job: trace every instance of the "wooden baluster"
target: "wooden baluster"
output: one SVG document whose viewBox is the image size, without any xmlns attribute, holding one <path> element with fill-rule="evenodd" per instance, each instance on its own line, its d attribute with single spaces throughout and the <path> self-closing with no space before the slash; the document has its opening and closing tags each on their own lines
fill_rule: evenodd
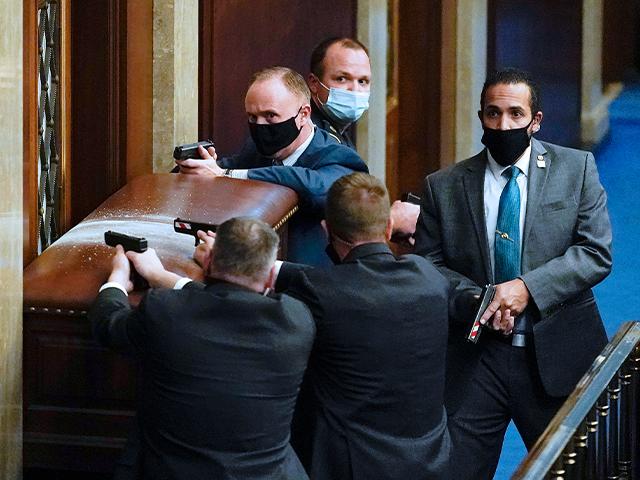
<svg viewBox="0 0 640 480">
<path fill-rule="evenodd" d="M 565 447 L 561 456 L 563 463 L 565 472 L 563 477 L 568 480 L 574 478 L 574 474 L 576 466 L 577 454 L 576 448 L 575 437 L 574 435 L 567 443 Z"/>
<path fill-rule="evenodd" d="M 573 441 L 576 453 L 575 462 L 572 468 L 568 468 L 568 478 L 572 480 L 581 480 L 585 478 L 587 455 L 587 448 L 588 430 L 587 421 L 586 419 L 581 422 L 573 437 Z"/>
<path fill-rule="evenodd" d="M 565 480 L 565 474 L 566 472 L 564 464 L 564 453 L 561 453 L 556 460 L 546 476 L 549 480 Z"/>
<path fill-rule="evenodd" d="M 634 349 L 627 362 L 628 370 L 630 377 L 630 402 L 629 415 L 628 420 L 631 432 L 629 432 L 630 444 L 631 466 L 630 479 L 635 480 L 640 480 L 640 408 L 639 404 L 640 400 L 640 343 Z"/>
<path fill-rule="evenodd" d="M 629 422 L 631 407 L 632 409 L 631 396 L 631 375 L 626 361 L 618 371 L 618 377 L 620 381 L 621 392 L 620 393 L 620 408 L 621 418 L 619 428 L 619 450 L 618 469 L 621 479 L 627 480 L 631 480 L 631 442 L 630 434 L 631 430 Z"/>
<path fill-rule="evenodd" d="M 598 426 L 597 437 L 597 479 L 605 479 L 607 474 L 608 437 L 607 433 L 607 424 L 609 409 L 608 399 L 605 391 L 600 396 L 596 405 Z"/>
<path fill-rule="evenodd" d="M 587 426 L 587 441 L 585 477 L 586 479 L 597 480 L 597 472 L 596 468 L 597 464 L 597 447 L 596 436 L 598 429 L 598 417 L 596 409 L 594 407 L 587 416 L 586 424 Z"/>
<path fill-rule="evenodd" d="M 619 427 L 620 413 L 619 409 L 620 383 L 618 376 L 614 376 L 607 389 L 609 407 L 608 426 L 608 438 L 609 440 L 607 448 L 608 459 L 607 462 L 608 471 L 607 480 L 620 480 L 618 464 L 619 452 Z"/>
</svg>

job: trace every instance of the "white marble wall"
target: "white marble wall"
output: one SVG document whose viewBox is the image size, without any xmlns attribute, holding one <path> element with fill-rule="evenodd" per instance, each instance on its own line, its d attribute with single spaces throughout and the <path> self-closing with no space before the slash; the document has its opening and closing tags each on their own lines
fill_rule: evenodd
<svg viewBox="0 0 640 480">
<path fill-rule="evenodd" d="M 602 41 L 603 19 L 603 0 L 583 0 L 582 45 L 582 79 L 581 140 L 586 145 L 592 145 L 598 143 L 607 132 L 609 125 L 608 106 L 613 97 L 603 95 L 602 74 Z"/>
<path fill-rule="evenodd" d="M 487 62 L 487 0 L 458 0 L 456 14 L 456 88 L 455 109 L 456 113 L 455 126 L 455 161 L 460 161 L 475 154 L 484 148 L 480 141 L 482 136 L 482 127 L 477 114 L 480 107 L 480 96 L 486 74 Z"/>
<path fill-rule="evenodd" d="M 172 152 L 175 145 L 197 141 L 198 125 L 198 0 L 154 0 L 153 9 L 153 169 L 157 172 L 168 172 L 173 166 Z"/>
<path fill-rule="evenodd" d="M 357 38 L 368 47 L 371 62 L 372 78 L 370 101 L 370 108 L 357 123 L 357 132 L 358 152 L 368 165 L 371 174 L 384 181 L 386 176 L 386 127 L 387 105 L 387 57 L 388 27 L 387 0 L 359 0 L 357 7 L 358 16 L 357 21 Z"/>
<path fill-rule="evenodd" d="M 0 0 L 0 196 L 0 478 L 10 480 L 21 477 L 22 437 L 22 218 L 22 153 L 23 149 L 22 128 L 22 40 L 23 36 L 22 15 L 23 2 L 19 0 Z"/>
</svg>

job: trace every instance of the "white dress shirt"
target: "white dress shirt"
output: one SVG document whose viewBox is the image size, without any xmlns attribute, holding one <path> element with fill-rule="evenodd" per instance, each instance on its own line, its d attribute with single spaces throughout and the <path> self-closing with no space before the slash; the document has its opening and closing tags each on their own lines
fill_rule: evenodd
<svg viewBox="0 0 640 480">
<path fill-rule="evenodd" d="M 488 160 L 485 172 L 484 185 L 484 209 L 491 262 L 494 267 L 495 257 L 494 251 L 495 237 L 495 232 L 497 224 L 500 196 L 508 181 L 507 176 L 501 174 L 511 166 L 504 167 L 497 163 L 493 158 L 487 148 L 487 154 Z M 531 142 L 523 153 L 518 159 L 515 164 L 521 171 L 516 180 L 520 191 L 520 217 L 519 222 L 520 252 L 522 252 L 522 246 L 524 225 L 526 210 L 528 187 L 528 175 L 531 151 Z"/>
<path fill-rule="evenodd" d="M 99 293 L 108 288 L 116 288 L 122 291 L 126 295 L 128 296 L 128 292 L 127 292 L 125 287 L 118 282 L 112 281 L 111 282 L 107 282 L 100 287 Z M 182 277 L 177 280 L 172 289 L 180 290 L 188 283 L 192 281 L 192 279 L 186 277 Z"/>
</svg>

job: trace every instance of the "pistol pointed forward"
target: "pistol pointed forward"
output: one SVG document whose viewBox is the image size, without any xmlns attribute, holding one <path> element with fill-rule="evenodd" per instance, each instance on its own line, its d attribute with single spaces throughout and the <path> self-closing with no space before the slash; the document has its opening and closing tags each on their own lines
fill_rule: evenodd
<svg viewBox="0 0 640 480">
<path fill-rule="evenodd" d="M 217 224 L 211 224 L 196 222 L 189 220 L 177 218 L 174 221 L 174 231 L 178 233 L 187 234 L 193 236 L 195 239 L 195 246 L 199 246 L 198 245 L 200 241 L 197 235 L 197 231 L 200 230 L 205 231 L 203 232 L 211 231 L 215 232 L 217 228 Z"/>
</svg>

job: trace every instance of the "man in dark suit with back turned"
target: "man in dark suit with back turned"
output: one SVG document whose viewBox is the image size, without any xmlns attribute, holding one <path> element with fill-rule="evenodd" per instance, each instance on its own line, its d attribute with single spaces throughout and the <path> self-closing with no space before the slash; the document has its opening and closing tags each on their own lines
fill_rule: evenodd
<svg viewBox="0 0 640 480">
<path fill-rule="evenodd" d="M 506 427 L 512 418 L 527 447 L 531 448 L 565 399 L 608 341 L 591 289 L 609 274 L 611 266 L 611 233 L 604 190 L 599 182 L 593 154 L 538 141 L 531 136 L 539 130 L 542 118 L 537 87 L 526 72 L 507 68 L 488 77 L 483 88 L 479 116 L 484 129 L 483 142 L 487 148 L 476 156 L 427 177 L 416 234 L 416 253 L 429 257 L 450 281 L 454 292 L 450 304 L 450 332 L 446 396 L 453 447 L 451 479 L 491 479 L 496 468 Z M 496 283 L 496 294 L 482 320 L 487 326 L 477 345 L 466 341 L 482 285 Z"/>
<path fill-rule="evenodd" d="M 324 251 L 325 239 L 320 223 L 323 217 L 325 200 L 328 189 L 335 180 L 354 171 L 368 171 L 367 166 L 353 149 L 340 144 L 325 131 L 315 127 L 311 119 L 310 92 L 303 78 L 293 70 L 283 67 L 270 67 L 253 74 L 245 99 L 245 103 L 251 140 L 247 142 L 239 154 L 216 161 L 217 156 L 214 147 L 207 152 L 200 146 L 201 160 L 191 159 L 177 162 L 181 173 L 260 180 L 290 187 L 298 193 L 300 210 L 289 222 L 288 258 L 293 261 L 316 265 L 331 265 Z"/>
<path fill-rule="evenodd" d="M 232 219 L 220 225 L 208 270 L 206 286 L 193 283 L 183 290 L 150 289 L 137 309 L 130 308 L 127 293 L 131 288 L 129 259 L 152 286 L 169 285 L 180 288 L 185 281 L 164 269 L 153 250 L 138 254 L 117 249 L 109 282 L 103 286 L 89 315 L 96 337 L 102 344 L 118 351 L 133 353 L 141 359 L 143 372 L 138 409 L 139 435 L 138 459 L 142 479 L 299 479 L 307 477 L 289 442 L 290 423 L 300 383 L 305 370 L 315 331 L 313 320 L 308 308 L 298 301 L 285 295 L 262 295 L 273 276 L 278 237 L 268 225 L 254 219 Z"/>
<path fill-rule="evenodd" d="M 382 182 L 368 174 L 354 173 L 337 180 L 328 193 L 325 226 L 336 265 L 328 269 L 316 269 L 285 263 L 280 268 L 276 287 L 305 302 L 312 311 L 318 329 L 307 377 L 316 399 L 315 424 L 313 434 L 310 477 L 317 480 L 342 479 L 448 479 L 449 437 L 443 403 L 448 301 L 448 283 L 429 261 L 414 255 L 395 258 L 386 244 L 392 229 L 388 194 Z"/>
</svg>

